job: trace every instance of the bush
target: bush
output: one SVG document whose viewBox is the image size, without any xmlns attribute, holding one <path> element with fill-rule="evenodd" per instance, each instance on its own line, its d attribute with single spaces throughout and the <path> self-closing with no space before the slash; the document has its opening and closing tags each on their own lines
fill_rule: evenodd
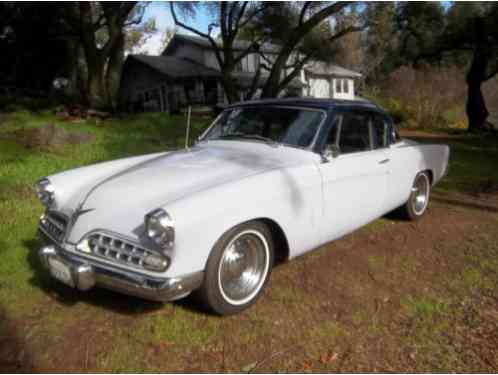
<svg viewBox="0 0 498 375">
<path fill-rule="evenodd" d="M 389 75 L 385 81 L 380 84 L 379 88 L 370 90 L 366 96 L 371 95 L 375 96 L 375 100 L 383 106 L 390 114 L 395 122 L 404 127 L 431 128 L 449 127 L 455 124 L 460 124 L 465 118 L 466 85 L 464 79 L 465 73 L 455 68 L 433 68 L 427 67 L 417 70 L 410 67 L 401 67 Z"/>
<path fill-rule="evenodd" d="M 34 112 L 38 112 L 44 110 L 52 108 L 57 105 L 53 98 L 47 97 L 31 97 L 8 95 L 0 96 L 0 112 L 14 112 L 24 110 L 29 110 Z"/>
</svg>

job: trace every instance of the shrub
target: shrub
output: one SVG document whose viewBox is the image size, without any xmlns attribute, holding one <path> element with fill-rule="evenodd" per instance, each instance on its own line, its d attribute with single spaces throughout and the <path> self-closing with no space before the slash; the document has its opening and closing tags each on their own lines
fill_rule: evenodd
<svg viewBox="0 0 498 375">
<path fill-rule="evenodd" d="M 464 80 L 465 74 L 456 68 L 439 68 L 427 67 L 416 69 L 404 66 L 398 69 L 390 74 L 385 81 L 381 83 L 378 89 L 369 91 L 376 93 L 376 98 L 392 116 L 395 122 L 406 127 L 434 128 L 439 127 L 448 127 L 454 123 L 461 123 L 465 118 L 465 111 L 466 85 Z"/>
</svg>

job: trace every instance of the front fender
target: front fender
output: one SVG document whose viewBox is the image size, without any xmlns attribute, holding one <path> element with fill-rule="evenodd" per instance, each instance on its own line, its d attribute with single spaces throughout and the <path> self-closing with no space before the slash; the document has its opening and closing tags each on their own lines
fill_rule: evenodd
<svg viewBox="0 0 498 375">
<path fill-rule="evenodd" d="M 321 243 L 318 222 L 321 204 L 321 182 L 319 172 L 314 162 L 304 165 L 275 169 L 202 191 L 190 196 L 169 203 L 164 207 L 171 215 L 175 221 L 175 230 L 176 238 L 172 264 L 167 273 L 172 276 L 184 274 L 204 269 L 211 250 L 217 241 L 224 233 L 238 224 L 259 218 L 266 218 L 275 221 L 283 230 L 289 245 L 291 258 L 309 249 L 317 246 Z"/>
</svg>

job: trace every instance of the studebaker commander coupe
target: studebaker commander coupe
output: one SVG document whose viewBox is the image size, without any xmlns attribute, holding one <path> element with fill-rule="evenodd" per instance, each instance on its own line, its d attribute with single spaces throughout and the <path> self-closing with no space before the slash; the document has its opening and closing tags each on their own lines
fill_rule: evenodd
<svg viewBox="0 0 498 375">
<path fill-rule="evenodd" d="M 182 298 L 196 289 L 213 311 L 222 314 L 239 312 L 255 302 L 267 283 L 275 260 L 290 259 L 346 234 L 401 206 L 408 219 L 418 219 L 427 209 L 431 187 L 446 173 L 450 149 L 445 145 L 424 145 L 399 138 L 388 115 L 370 102 L 308 99 L 277 99 L 236 104 L 225 109 L 190 149 L 127 158 L 71 170 L 47 177 L 37 183 L 37 194 L 47 210 L 40 219 L 39 230 L 49 242 L 38 253 L 53 277 L 70 286 L 82 290 L 98 286 L 149 299 L 167 301 Z"/>
</svg>

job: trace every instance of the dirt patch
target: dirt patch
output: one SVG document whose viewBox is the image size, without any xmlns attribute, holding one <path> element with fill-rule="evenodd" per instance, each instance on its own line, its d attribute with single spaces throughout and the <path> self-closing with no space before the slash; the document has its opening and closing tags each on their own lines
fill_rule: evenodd
<svg viewBox="0 0 498 375">
<path fill-rule="evenodd" d="M 62 128 L 53 124 L 48 124 L 48 125 L 32 129 L 24 129 L 13 131 L 3 135 L 2 138 L 15 141 L 27 148 L 33 149 L 48 150 L 68 144 L 78 144 L 87 143 L 92 141 L 96 138 L 93 134 L 78 132 L 79 133 L 69 132 Z"/>
<path fill-rule="evenodd" d="M 491 202 L 478 198 L 436 194 L 427 214 L 419 222 L 407 222 L 384 218 L 341 239 L 275 269 L 269 287 L 255 306 L 241 314 L 223 318 L 212 316 L 196 309 L 194 302 L 189 300 L 153 306 L 143 301 L 100 290 L 79 294 L 54 282 L 50 289 L 64 291 L 57 300 L 46 296 L 34 312 L 10 316 L 15 331 L 28 338 L 19 342 L 34 365 L 34 371 L 59 372 L 69 371 L 80 372 L 357 372 L 495 372 L 498 368 L 498 251 L 497 212 L 480 207 Z"/>
</svg>

